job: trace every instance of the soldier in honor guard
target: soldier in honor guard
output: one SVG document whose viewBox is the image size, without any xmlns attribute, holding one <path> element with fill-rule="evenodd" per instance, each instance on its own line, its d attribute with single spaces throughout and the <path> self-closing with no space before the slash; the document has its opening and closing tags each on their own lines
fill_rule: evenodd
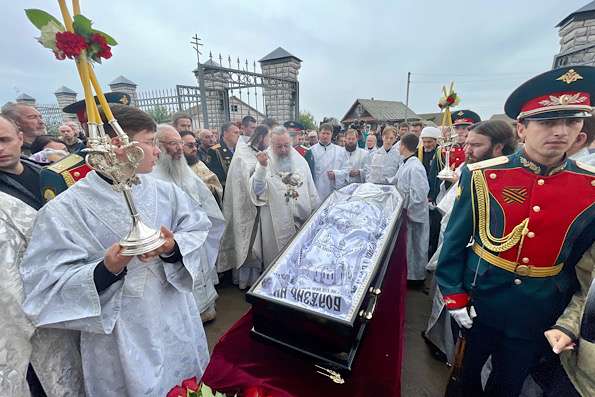
<svg viewBox="0 0 595 397">
<path fill-rule="evenodd" d="M 78 152 L 69 155 L 59 161 L 48 166 L 41 171 L 40 179 L 42 196 L 46 202 L 67 189 L 80 179 L 84 178 L 91 169 L 85 162 L 85 152 Z M 86 112 L 85 101 L 81 100 L 63 108 L 63 113 L 76 114 L 79 121 L 85 132 L 87 132 L 87 116 Z M 116 92 L 105 93 L 106 100 L 110 103 L 118 103 L 126 105 L 130 105 L 130 95 Z M 99 103 L 98 97 L 95 97 L 96 102 Z"/>
<path fill-rule="evenodd" d="M 451 114 L 451 120 L 455 131 L 457 135 L 455 144 L 450 147 L 450 156 L 449 167 L 454 170 L 465 162 L 465 154 L 464 145 L 469 129 L 472 125 L 481 121 L 480 115 L 470 110 L 459 110 Z M 432 203 L 437 203 L 440 190 L 441 180 L 437 178 L 438 173 L 444 168 L 446 152 L 443 147 L 436 151 L 440 154 L 435 156 L 430 167 L 429 179 L 430 181 L 430 192 L 429 197 Z M 450 182 L 445 182 L 446 191 L 450 186 Z"/>
<path fill-rule="evenodd" d="M 221 136 L 220 143 L 214 145 L 208 149 L 206 158 L 203 161 L 212 172 L 216 174 L 224 189 L 228 170 L 240 135 L 240 130 L 233 122 L 226 122 L 221 127 Z"/>
<path fill-rule="evenodd" d="M 483 396 L 480 372 L 488 356 L 492 357 L 493 371 L 486 387 L 486 395 L 513 397 L 519 395 L 523 382 L 542 354 L 548 351 L 544 332 L 552 326 L 565 308 L 576 288 L 575 259 L 595 240 L 595 168 L 569 159 L 566 154 L 582 128 L 584 118 L 591 117 L 591 102 L 595 95 L 595 67 L 575 66 L 551 70 L 528 81 L 514 91 L 505 104 L 506 115 L 517 120 L 517 134 L 525 142 L 524 149 L 509 156 L 503 156 L 464 166 L 457 189 L 457 198 L 445 235 L 436 273 L 437 281 L 450 314 L 464 330 L 466 341 L 461 380 L 465 396 Z"/>
</svg>

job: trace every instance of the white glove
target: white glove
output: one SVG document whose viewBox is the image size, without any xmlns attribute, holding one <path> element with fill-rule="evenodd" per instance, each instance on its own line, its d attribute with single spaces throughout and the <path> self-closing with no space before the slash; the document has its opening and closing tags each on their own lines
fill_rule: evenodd
<svg viewBox="0 0 595 397">
<path fill-rule="evenodd" d="M 463 328 L 469 329 L 471 328 L 473 324 L 473 320 L 468 311 L 467 308 L 460 308 L 462 309 L 450 310 L 449 311 L 450 315 L 451 315 L 460 327 Z"/>
</svg>

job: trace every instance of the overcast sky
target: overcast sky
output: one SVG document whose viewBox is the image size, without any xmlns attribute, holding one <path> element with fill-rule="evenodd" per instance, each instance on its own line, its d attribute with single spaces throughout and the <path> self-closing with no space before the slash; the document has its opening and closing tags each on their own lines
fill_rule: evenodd
<svg viewBox="0 0 595 397">
<path fill-rule="evenodd" d="M 550 68 L 555 54 L 559 51 L 559 38 L 555 25 L 572 12 L 587 4 L 589 0 L 480 1 L 476 0 L 442 1 L 359 1 L 321 0 L 301 1 L 259 0 L 243 1 L 169 0 L 82 1 L 82 13 L 94 20 L 94 27 L 112 35 L 120 44 L 113 49 L 113 58 L 96 68 L 99 80 L 105 85 L 121 74 L 137 83 L 140 89 L 174 88 L 176 84 L 196 85 L 192 71 L 196 64 L 195 54 L 189 42 L 196 32 L 203 40 L 205 50 L 256 61 L 280 45 L 303 61 L 300 73 L 300 108 L 311 112 L 319 122 L 323 116 L 342 117 L 357 97 L 405 101 L 407 72 L 412 72 L 410 107 L 417 113 L 436 112 L 441 86 L 453 80 L 462 100 L 461 107 L 474 109 L 484 118 L 503 111 L 503 104 L 510 92 L 525 80 Z M 50 53 L 33 39 L 39 33 L 24 16 L 24 8 L 41 8 L 59 17 L 57 2 L 45 0 L 7 1 L 0 16 L 0 104 L 13 99 L 23 92 L 35 97 L 41 103 L 54 103 L 54 90 L 63 84 L 82 93 L 72 60 L 57 62 Z"/>
</svg>

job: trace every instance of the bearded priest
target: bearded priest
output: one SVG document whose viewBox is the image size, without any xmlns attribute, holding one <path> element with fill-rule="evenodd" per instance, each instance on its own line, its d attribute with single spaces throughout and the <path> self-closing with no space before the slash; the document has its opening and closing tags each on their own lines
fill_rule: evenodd
<svg viewBox="0 0 595 397">
<path fill-rule="evenodd" d="M 161 152 L 153 171 L 152 176 L 175 184 L 199 204 L 205 211 L 212 225 L 207 238 L 207 247 L 219 247 L 224 227 L 224 219 L 215 199 L 210 190 L 200 177 L 196 175 L 186 161 L 183 150 L 184 142 L 180 134 L 173 126 L 166 124 L 159 124 L 157 128 L 157 139 L 159 148 Z M 201 269 L 193 292 L 203 322 L 213 321 L 216 315 L 215 304 L 217 294 L 214 286 L 218 284 L 218 276 L 215 268 L 218 250 L 214 248 L 205 259 L 200 261 Z"/>
<path fill-rule="evenodd" d="M 238 151 L 230 168 L 228 187 L 234 188 L 234 195 L 225 195 L 225 213 L 228 217 L 228 201 L 233 197 L 232 217 L 227 220 L 220 261 L 226 269 L 236 269 L 236 281 L 242 289 L 251 286 L 260 274 L 272 261 L 294 235 L 308 217 L 319 206 L 319 197 L 308 164 L 292 146 L 291 139 L 285 127 L 280 126 L 273 128 L 270 134 L 270 147 L 266 151 L 263 144 L 256 146 L 254 139 L 258 138 L 259 126 L 248 145 L 244 146 L 246 153 Z"/>
</svg>

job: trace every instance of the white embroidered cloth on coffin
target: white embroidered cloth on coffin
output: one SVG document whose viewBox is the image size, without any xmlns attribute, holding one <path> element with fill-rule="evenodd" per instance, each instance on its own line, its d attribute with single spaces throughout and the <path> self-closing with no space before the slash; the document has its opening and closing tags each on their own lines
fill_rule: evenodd
<svg viewBox="0 0 595 397">
<path fill-rule="evenodd" d="M 397 220 L 397 215 L 403 200 L 394 186 L 365 183 L 363 184 L 352 184 L 334 192 L 306 224 L 263 278 L 254 292 L 266 296 L 271 299 L 346 321 L 350 320 L 359 309 L 359 305 L 374 274 L 375 269 L 386 244 L 390 243 L 390 231 Z"/>
</svg>

